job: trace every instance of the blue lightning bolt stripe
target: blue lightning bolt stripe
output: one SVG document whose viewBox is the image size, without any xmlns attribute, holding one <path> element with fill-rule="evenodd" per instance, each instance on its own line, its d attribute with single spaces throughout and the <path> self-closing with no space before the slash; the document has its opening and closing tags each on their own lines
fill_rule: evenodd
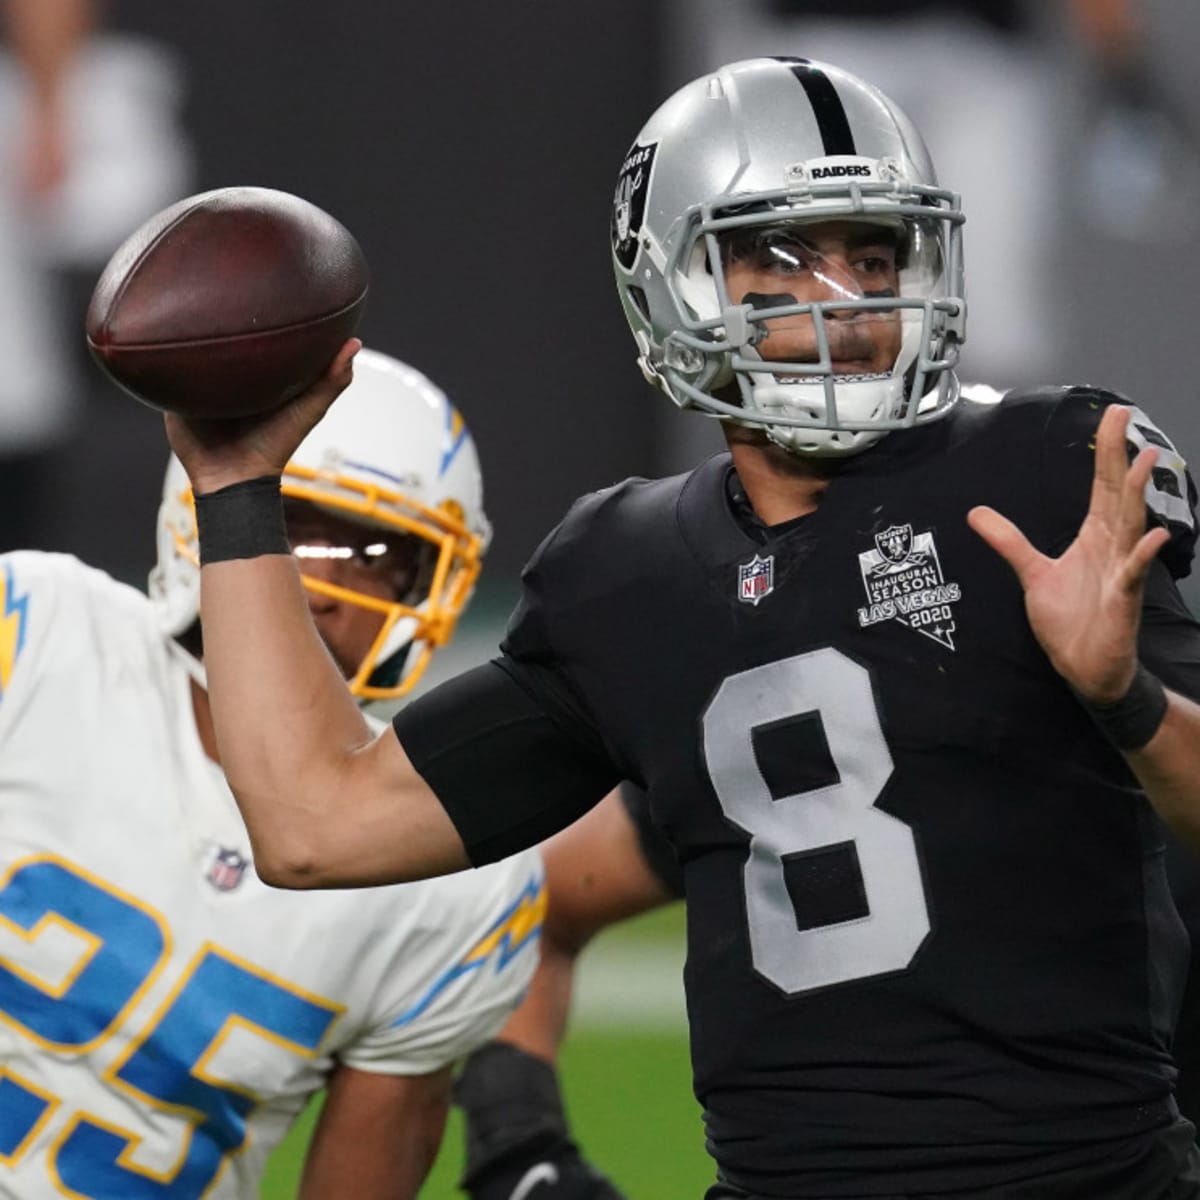
<svg viewBox="0 0 1200 1200">
<path fill-rule="evenodd" d="M 540 935 L 546 907 L 544 879 L 532 876 L 518 896 L 467 953 L 435 979 L 418 1000 L 390 1024 L 394 1028 L 409 1024 L 423 1014 L 454 981 L 494 960 L 496 973 L 503 971 L 525 947 L 535 942 Z"/>
<path fill-rule="evenodd" d="M 404 479 L 377 466 L 359 461 L 346 460 L 345 464 L 347 468 L 376 476 L 398 487 L 402 488 L 405 483 Z"/>
<path fill-rule="evenodd" d="M 453 405 L 447 402 L 445 406 L 445 442 L 439 468 L 439 475 L 444 475 L 468 437 L 466 426 L 461 415 Z"/>
<path fill-rule="evenodd" d="M 17 659 L 24 645 L 27 627 L 29 594 L 18 595 L 11 564 L 6 561 L 0 585 L 0 656 L 0 695 L 7 691 Z"/>
</svg>

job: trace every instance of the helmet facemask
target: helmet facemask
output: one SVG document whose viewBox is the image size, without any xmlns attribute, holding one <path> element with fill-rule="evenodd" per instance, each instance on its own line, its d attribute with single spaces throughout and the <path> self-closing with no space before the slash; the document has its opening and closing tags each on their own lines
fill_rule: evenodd
<svg viewBox="0 0 1200 1200">
<path fill-rule="evenodd" d="M 447 644 L 472 593 L 492 530 L 483 509 L 482 478 L 474 442 L 460 414 L 443 392 L 417 369 L 366 347 L 356 356 L 353 382 L 292 455 L 280 481 L 293 544 L 318 625 L 338 646 L 331 648 L 353 692 L 361 701 L 394 700 L 413 690 L 437 648 Z M 195 514 L 190 485 L 181 463 L 172 455 L 167 466 L 157 524 L 157 560 L 149 578 L 149 594 L 158 623 L 203 684 L 199 641 L 193 636 L 200 614 L 200 572 Z M 376 623 L 361 621 L 347 609 L 372 614 Z M 321 611 L 320 596 L 342 607 Z"/>
<path fill-rule="evenodd" d="M 831 457 L 858 452 L 892 429 L 905 428 L 943 415 L 958 397 L 952 369 L 956 362 L 962 306 L 946 288 L 947 274 L 961 269 L 955 215 L 917 200 L 865 206 L 861 198 L 844 205 L 796 206 L 783 194 L 747 203 L 701 205 L 688 216 L 694 228 L 663 272 L 679 321 L 664 345 L 660 372 L 664 388 L 681 403 L 745 425 L 762 427 L 772 441 L 795 453 Z"/>
<path fill-rule="evenodd" d="M 410 692 L 425 670 L 434 651 L 448 642 L 481 569 L 482 540 L 468 529 L 451 503 L 432 509 L 396 491 L 331 473 L 290 464 L 284 473 L 281 486 L 288 518 L 289 535 L 304 585 L 312 593 L 380 615 L 379 631 L 357 664 L 340 663 L 353 694 L 366 701 L 396 699 Z M 337 533 L 305 514 L 339 517 Z M 358 586 L 350 585 L 356 574 L 363 580 Z M 332 572 L 321 565 L 332 560 Z"/>
</svg>

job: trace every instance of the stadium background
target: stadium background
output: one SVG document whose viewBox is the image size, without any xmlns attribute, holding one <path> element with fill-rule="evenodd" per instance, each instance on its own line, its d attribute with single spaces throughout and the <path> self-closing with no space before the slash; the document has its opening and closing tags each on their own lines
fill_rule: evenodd
<svg viewBox="0 0 1200 1200">
<path fill-rule="evenodd" d="M 196 189 L 251 183 L 298 192 L 333 212 L 358 235 L 373 269 L 373 291 L 363 330 L 367 343 L 410 360 L 443 385 L 468 415 L 485 466 L 488 510 L 497 530 L 483 586 L 457 642 L 434 668 L 432 680 L 489 654 L 516 589 L 516 573 L 541 536 L 579 492 L 672 464 L 678 417 L 641 382 L 610 281 L 606 228 L 615 169 L 643 118 L 682 77 L 669 49 L 666 0 L 610 0 L 602 5 L 462 2 L 396 6 L 348 0 L 335 8 L 312 0 L 209 0 L 197 5 L 110 0 L 109 26 L 150 36 L 175 49 L 187 80 L 186 123 L 197 156 Z M 635 1195 L 661 1200 L 695 1200 L 709 1177 L 697 1107 L 689 1096 L 679 977 L 681 915 L 674 909 L 604 935 L 587 960 L 565 1072 L 567 1097 L 583 1142 Z M 1045 214 L 1062 232 L 1050 270 L 1063 273 L 1070 310 L 1058 377 L 1114 386 L 1140 399 L 1194 462 L 1200 461 L 1195 283 L 1200 251 L 1196 236 L 1113 242 L 1082 234 L 1070 208 L 1072 182 L 1066 171 L 1058 179 L 1029 181 L 1045 193 Z M 153 555 L 152 527 L 163 462 L 162 428 L 154 414 L 117 395 L 90 370 L 90 400 L 60 468 L 58 544 L 132 582 L 142 582 Z M 1200 129 L 1200 98 L 1189 75 L 1200 38 L 1200 9 L 1171 0 L 1148 2 L 1154 62 Z M 307 1121 L 274 1160 L 264 1197 L 292 1196 Z M 461 1139 L 453 1125 L 426 1196 L 452 1195 Z"/>
</svg>

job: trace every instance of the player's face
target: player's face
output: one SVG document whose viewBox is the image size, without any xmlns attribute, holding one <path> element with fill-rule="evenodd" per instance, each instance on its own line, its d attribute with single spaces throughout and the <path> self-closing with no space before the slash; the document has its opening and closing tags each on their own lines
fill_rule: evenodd
<svg viewBox="0 0 1200 1200">
<path fill-rule="evenodd" d="M 790 304 L 894 297 L 899 294 L 898 236 L 890 227 L 850 220 L 810 223 L 788 223 L 730 231 L 720 239 L 725 280 L 731 301 L 760 309 Z M 891 372 L 901 346 L 901 320 L 898 311 L 865 311 L 825 309 L 825 324 L 834 370 L 837 374 L 881 374 Z M 767 335 L 756 347 L 765 360 L 820 361 L 815 325 L 809 313 L 768 320 Z"/>
<path fill-rule="evenodd" d="M 362 524 L 334 515 L 308 503 L 291 499 L 285 503 L 289 541 L 304 576 L 385 601 L 404 601 L 415 595 L 433 547 L 423 539 Z M 318 630 L 346 679 L 355 674 L 382 627 L 384 615 L 344 600 L 309 590 L 309 608 Z"/>
</svg>

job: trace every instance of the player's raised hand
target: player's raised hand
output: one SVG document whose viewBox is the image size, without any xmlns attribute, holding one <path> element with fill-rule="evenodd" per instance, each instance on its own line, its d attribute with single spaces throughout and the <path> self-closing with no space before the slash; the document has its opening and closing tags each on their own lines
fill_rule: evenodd
<svg viewBox="0 0 1200 1200">
<path fill-rule="evenodd" d="M 271 413 L 237 418 L 186 418 L 170 411 L 164 415 L 168 441 L 186 470 L 197 495 L 213 491 L 223 486 L 264 475 L 280 473 L 299 445 L 353 378 L 353 359 L 362 345 L 358 338 L 347 339 L 323 376 L 303 394 Z"/>
<path fill-rule="evenodd" d="M 1024 589 L 1027 614 L 1032 630 L 1057 671 L 1091 703 L 1110 704 L 1124 695 L 1132 682 L 1137 663 L 1137 636 L 1145 579 L 1151 562 L 1170 535 L 1161 526 L 1146 532 L 1144 491 L 1158 452 L 1144 448 L 1131 464 L 1127 459 L 1125 435 L 1130 413 L 1123 405 L 1111 405 L 1104 414 L 1096 435 L 1095 470 L 1088 513 L 1072 545 L 1057 559 L 1040 553 L 1011 521 L 988 507 L 973 508 L 967 517 L 972 528 L 1011 565 Z"/>
</svg>

